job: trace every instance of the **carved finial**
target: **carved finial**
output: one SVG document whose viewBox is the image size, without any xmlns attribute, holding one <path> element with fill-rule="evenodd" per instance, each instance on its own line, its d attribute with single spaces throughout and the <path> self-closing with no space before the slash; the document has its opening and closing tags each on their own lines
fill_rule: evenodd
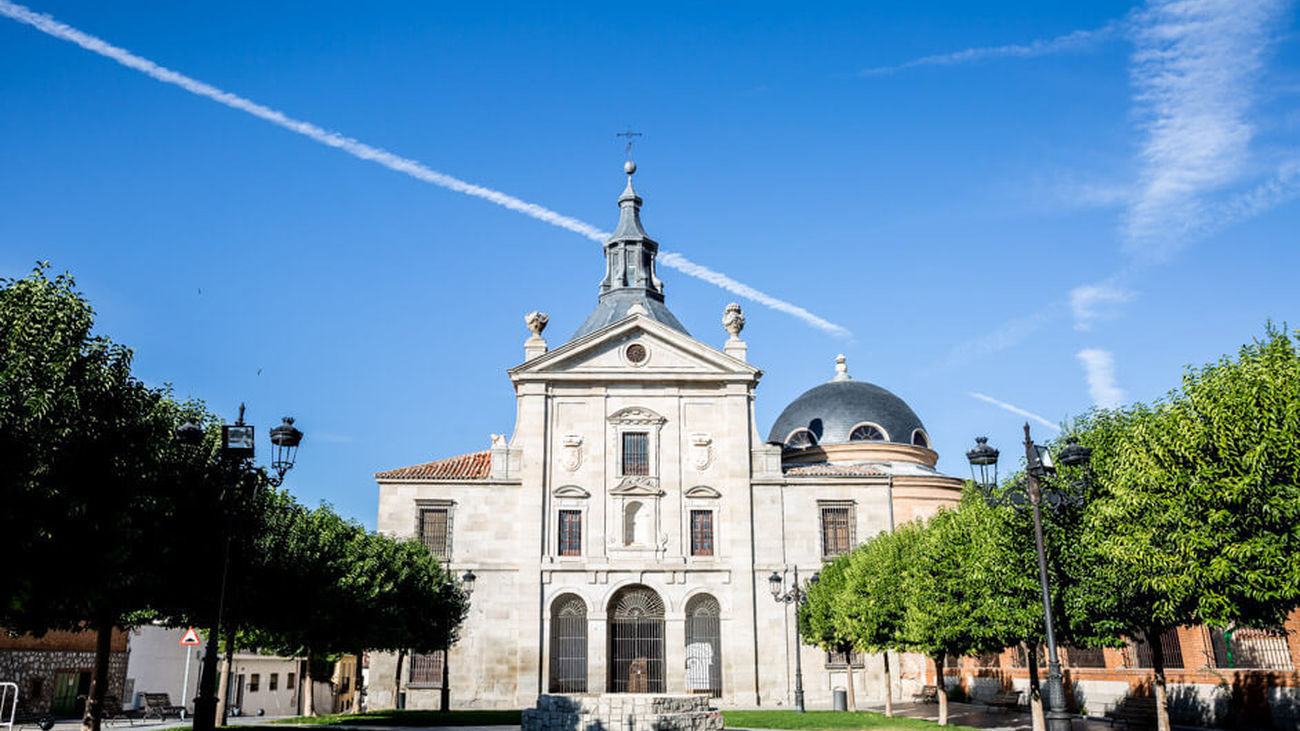
<svg viewBox="0 0 1300 731">
<path fill-rule="evenodd" d="M 535 336 L 540 336 L 548 324 L 548 314 L 537 311 L 529 312 L 525 317 L 525 321 L 528 328 Z"/>
<path fill-rule="evenodd" d="M 852 380 L 848 374 L 846 358 L 843 354 L 838 354 L 835 360 L 836 365 L 835 366 L 836 374 L 833 380 L 838 381 L 843 381 Z"/>
<path fill-rule="evenodd" d="M 745 319 L 740 304 L 732 302 L 725 307 L 722 322 L 724 328 L 730 335 L 731 340 L 738 339 L 740 333 L 743 329 L 745 325 Z"/>
</svg>

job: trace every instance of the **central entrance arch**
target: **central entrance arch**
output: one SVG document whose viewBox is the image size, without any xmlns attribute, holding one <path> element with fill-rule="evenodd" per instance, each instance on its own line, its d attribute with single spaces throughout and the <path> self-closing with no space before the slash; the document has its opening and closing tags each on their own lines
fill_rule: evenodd
<svg viewBox="0 0 1300 731">
<path fill-rule="evenodd" d="M 657 593 L 645 585 L 632 585 L 621 589 L 612 596 L 607 609 L 608 623 L 608 676 L 607 691 L 613 693 L 664 693 L 664 655 L 665 615 L 664 604 Z"/>
</svg>

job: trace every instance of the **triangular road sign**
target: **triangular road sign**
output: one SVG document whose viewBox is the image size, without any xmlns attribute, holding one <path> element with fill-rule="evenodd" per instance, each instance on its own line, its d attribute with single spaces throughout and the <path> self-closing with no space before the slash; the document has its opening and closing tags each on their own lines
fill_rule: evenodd
<svg viewBox="0 0 1300 731">
<path fill-rule="evenodd" d="M 187 629 L 180 641 L 180 645 L 185 646 L 196 646 L 201 644 L 201 641 L 197 632 L 193 627 Z"/>
</svg>

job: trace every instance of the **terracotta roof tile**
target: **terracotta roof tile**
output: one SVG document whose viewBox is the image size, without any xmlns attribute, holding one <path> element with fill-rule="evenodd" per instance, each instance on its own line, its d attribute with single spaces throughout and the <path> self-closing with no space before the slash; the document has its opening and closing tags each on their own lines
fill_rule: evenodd
<svg viewBox="0 0 1300 731">
<path fill-rule="evenodd" d="M 867 465 L 858 464 L 809 463 L 811 464 L 796 464 L 783 466 L 783 471 L 786 476 L 880 476 L 886 473 Z"/>
<path fill-rule="evenodd" d="M 445 480 L 459 479 L 464 480 L 486 479 L 490 473 L 490 452 L 486 450 L 431 462 L 379 472 L 374 475 L 376 479 Z"/>
</svg>

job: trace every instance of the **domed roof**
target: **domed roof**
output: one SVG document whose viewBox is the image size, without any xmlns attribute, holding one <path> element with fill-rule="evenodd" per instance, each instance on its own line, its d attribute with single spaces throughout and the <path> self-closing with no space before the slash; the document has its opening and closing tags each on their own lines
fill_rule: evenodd
<svg viewBox="0 0 1300 731">
<path fill-rule="evenodd" d="M 870 424 L 884 431 L 885 441 L 912 445 L 915 430 L 925 430 L 921 420 L 903 400 L 891 392 L 877 385 L 849 379 L 842 355 L 837 360 L 837 374 L 835 379 L 806 391 L 787 406 L 776 420 L 768 437 L 768 443 L 784 443 L 794 430 L 809 429 L 821 445 L 849 443 L 852 431 L 859 425 Z M 922 446 L 929 446 L 928 433 Z"/>
</svg>

